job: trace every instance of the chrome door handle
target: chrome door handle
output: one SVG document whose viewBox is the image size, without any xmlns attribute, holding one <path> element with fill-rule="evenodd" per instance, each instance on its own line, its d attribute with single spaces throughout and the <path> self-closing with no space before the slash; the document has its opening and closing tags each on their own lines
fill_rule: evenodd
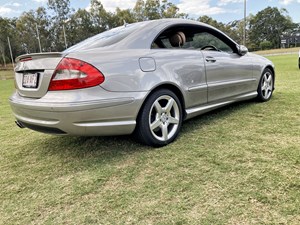
<svg viewBox="0 0 300 225">
<path fill-rule="evenodd" d="M 206 62 L 212 62 L 212 63 L 216 62 L 216 59 L 214 57 L 208 56 L 205 58 Z"/>
</svg>

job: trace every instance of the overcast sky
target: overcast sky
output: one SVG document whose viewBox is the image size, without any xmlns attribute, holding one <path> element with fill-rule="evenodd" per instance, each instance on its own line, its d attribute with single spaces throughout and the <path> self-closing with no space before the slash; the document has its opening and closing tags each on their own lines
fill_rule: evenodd
<svg viewBox="0 0 300 225">
<path fill-rule="evenodd" d="M 202 15 L 207 15 L 212 17 L 218 21 L 226 23 L 235 20 L 243 18 L 244 12 L 244 0 L 171 0 L 170 2 L 174 3 L 180 8 L 181 12 L 188 13 L 190 17 L 197 18 Z M 247 14 L 251 13 L 255 14 L 259 11 L 269 6 L 287 9 L 294 22 L 300 23 L 300 0 L 247 0 Z M 31 9 L 35 9 L 40 6 L 47 6 L 47 0 L 0 0 L 0 17 L 16 17 L 20 16 L 22 12 L 27 11 Z M 136 0 L 101 0 L 102 3 L 107 10 L 114 11 L 116 7 L 123 9 L 132 8 L 134 7 Z M 81 8 L 88 8 L 90 0 L 71 0 L 71 7 L 76 9 Z"/>
</svg>

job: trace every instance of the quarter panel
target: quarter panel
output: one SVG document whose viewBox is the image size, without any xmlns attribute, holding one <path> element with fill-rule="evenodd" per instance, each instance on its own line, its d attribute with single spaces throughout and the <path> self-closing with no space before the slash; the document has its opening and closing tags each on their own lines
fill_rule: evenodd
<svg viewBox="0 0 300 225">
<path fill-rule="evenodd" d="M 102 51 L 100 49 L 78 53 L 70 53 L 69 57 L 81 59 L 90 63 L 98 68 L 105 75 L 105 82 L 100 86 L 109 91 L 116 92 L 149 92 L 158 86 L 166 83 L 175 85 L 181 90 L 185 99 L 185 103 L 187 107 L 193 106 L 207 102 L 207 89 L 203 56 L 200 51 L 176 49 L 172 50 L 157 49 L 145 50 L 136 50 Z M 154 71 L 153 68 L 147 72 L 141 70 L 139 59 L 142 58 L 150 58 L 154 60 L 156 67 Z"/>
</svg>

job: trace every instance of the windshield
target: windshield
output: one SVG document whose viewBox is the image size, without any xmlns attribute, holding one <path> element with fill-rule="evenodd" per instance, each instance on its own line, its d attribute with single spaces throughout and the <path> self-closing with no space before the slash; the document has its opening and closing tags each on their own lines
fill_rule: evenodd
<svg viewBox="0 0 300 225">
<path fill-rule="evenodd" d="M 108 46 L 115 44 L 127 37 L 129 35 L 147 24 L 148 23 L 133 23 L 135 24 L 130 24 L 114 28 L 91 37 L 69 48 L 64 51 L 66 53 L 74 51 L 91 49 L 96 48 Z"/>
</svg>

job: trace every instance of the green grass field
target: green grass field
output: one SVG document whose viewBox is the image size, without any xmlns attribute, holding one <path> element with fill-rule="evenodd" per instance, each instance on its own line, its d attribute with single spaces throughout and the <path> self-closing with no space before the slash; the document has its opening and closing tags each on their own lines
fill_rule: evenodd
<svg viewBox="0 0 300 225">
<path fill-rule="evenodd" d="M 276 90 L 271 101 L 266 103 L 246 102 L 235 104 L 185 122 L 181 133 L 177 141 L 163 148 L 155 149 L 137 144 L 133 137 L 59 137 L 46 135 L 16 127 L 8 102 L 8 98 L 14 90 L 13 80 L 0 80 L 0 91 L 0 224 L 151 224 L 300 224 L 300 71 L 297 66 L 297 55 L 290 55 L 269 57 L 276 64 Z"/>
</svg>

